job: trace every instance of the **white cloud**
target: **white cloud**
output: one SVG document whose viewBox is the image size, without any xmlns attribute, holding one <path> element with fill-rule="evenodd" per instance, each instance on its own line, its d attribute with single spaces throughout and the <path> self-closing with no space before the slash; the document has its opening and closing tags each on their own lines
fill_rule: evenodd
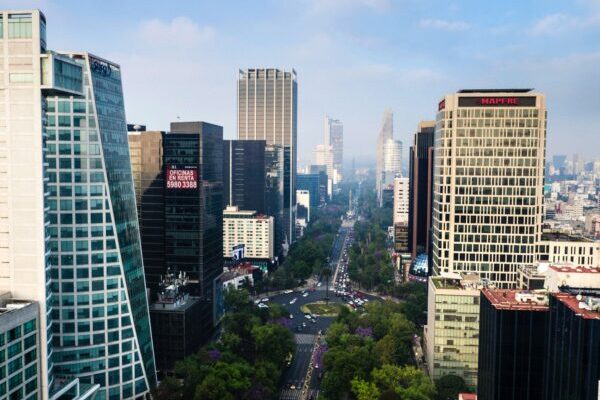
<svg viewBox="0 0 600 400">
<path fill-rule="evenodd" d="M 419 24 L 420 28 L 431 29 L 435 29 L 453 32 L 462 31 L 468 30 L 470 26 L 466 22 L 460 21 L 450 21 L 438 19 L 422 19 Z"/>
<path fill-rule="evenodd" d="M 535 22 L 529 31 L 533 36 L 543 36 L 558 35 L 578 30 L 582 30 L 594 27 L 600 27 L 600 12 L 583 17 L 577 17 L 559 13 L 548 15 Z"/>
<path fill-rule="evenodd" d="M 188 46 L 211 41 L 215 36 L 215 30 L 209 26 L 201 27 L 187 17 L 178 17 L 166 22 L 158 19 L 146 20 L 141 23 L 139 29 L 139 35 L 143 40 L 152 44 L 166 44 L 174 46 Z"/>
<path fill-rule="evenodd" d="M 330 13 L 335 12 L 337 13 L 351 11 L 358 8 L 367 8 L 376 11 L 381 12 L 389 10 L 391 7 L 391 0 L 310 0 L 310 10 L 314 13 Z"/>
</svg>

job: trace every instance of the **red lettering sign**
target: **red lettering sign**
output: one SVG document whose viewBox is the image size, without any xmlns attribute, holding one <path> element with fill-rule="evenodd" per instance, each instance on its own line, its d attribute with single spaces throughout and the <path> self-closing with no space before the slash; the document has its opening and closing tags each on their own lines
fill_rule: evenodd
<svg viewBox="0 0 600 400">
<path fill-rule="evenodd" d="M 518 106 L 519 104 L 519 99 L 516 97 L 486 97 L 478 99 L 478 103 L 481 105 L 497 105 Z"/>
<path fill-rule="evenodd" d="M 440 111 L 444 109 L 445 107 L 445 99 L 441 101 L 440 101 L 438 105 L 438 111 Z"/>
<path fill-rule="evenodd" d="M 197 168 L 193 166 L 180 167 L 172 165 L 168 165 L 166 169 L 166 189 L 198 189 L 198 177 Z"/>
</svg>

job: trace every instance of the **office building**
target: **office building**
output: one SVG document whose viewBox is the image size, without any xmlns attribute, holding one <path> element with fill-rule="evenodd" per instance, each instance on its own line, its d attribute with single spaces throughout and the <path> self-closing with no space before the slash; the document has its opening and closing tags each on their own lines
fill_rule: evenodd
<svg viewBox="0 0 600 400">
<path fill-rule="evenodd" d="M 184 273 L 175 274 L 170 272 L 165 272 L 159 286 L 157 298 L 150 306 L 150 311 L 157 369 L 162 374 L 172 372 L 175 362 L 196 353 L 209 335 L 210 331 L 197 322 L 204 318 L 206 307 L 201 298 L 190 295 L 187 291 L 188 279 Z"/>
<path fill-rule="evenodd" d="M 565 164 L 567 157 L 566 155 L 554 155 L 552 158 L 552 165 L 558 170 L 562 170 L 565 166 Z"/>
<path fill-rule="evenodd" d="M 536 262 L 536 247 L 542 236 L 543 192 L 546 132 L 546 113 L 545 96 L 526 89 L 496 90 L 464 90 L 446 96 L 439 102 L 436 125 L 432 219 L 432 243 L 431 256 L 434 273 L 451 272 L 467 272 L 476 273 L 503 288 L 512 287 L 517 283 L 517 266 Z"/>
<path fill-rule="evenodd" d="M 325 202 L 326 196 L 326 183 L 321 181 L 322 177 L 318 174 L 297 174 L 297 190 L 303 190 L 309 192 L 310 202 L 310 207 L 318 207 Z"/>
<path fill-rule="evenodd" d="M 395 224 L 400 223 L 407 224 L 409 220 L 409 178 L 405 177 L 398 176 L 394 178 L 394 190 L 393 223 Z"/>
<path fill-rule="evenodd" d="M 545 328 L 548 318 L 548 293 L 543 291 L 533 292 L 528 290 L 482 289 L 481 294 L 479 337 L 478 383 L 477 389 L 479 398 L 493 400 L 518 400 L 522 399 L 543 400 L 543 384 L 546 344 L 547 336 L 539 333 Z"/>
<path fill-rule="evenodd" d="M 274 218 L 251 210 L 241 210 L 235 206 L 229 206 L 223 212 L 223 257 L 228 258 L 233 257 L 233 251 L 236 246 L 240 245 L 244 245 L 244 259 L 254 259 L 273 260 L 275 256 L 274 249 Z"/>
<path fill-rule="evenodd" d="M 343 169 L 343 125 L 341 121 L 336 119 L 330 118 L 329 116 L 325 116 L 324 137 L 324 146 L 331 146 L 332 156 L 332 168 L 335 172 L 334 177 L 338 177 L 335 180 L 336 185 L 342 179 Z"/>
<path fill-rule="evenodd" d="M 261 214 L 266 212 L 265 200 L 266 182 L 265 157 L 265 150 L 266 142 L 263 140 L 223 140 L 223 208 L 230 205 L 238 207 L 241 210 L 254 210 Z"/>
<path fill-rule="evenodd" d="M 240 70 L 237 85 L 238 90 L 237 125 L 238 139 L 247 140 L 265 140 L 268 148 L 266 157 L 267 175 L 279 175 L 280 182 L 276 185 L 267 183 L 267 191 L 271 191 L 269 200 L 272 204 L 267 206 L 267 214 L 276 217 L 276 229 L 282 229 L 278 238 L 279 242 L 288 244 L 294 242 L 295 224 L 295 200 L 297 160 L 297 83 L 296 72 L 271 68 L 269 69 L 252 69 Z"/>
<path fill-rule="evenodd" d="M 40 364 L 39 359 L 42 352 L 38 341 L 39 313 L 39 307 L 37 302 L 25 301 L 16 301 L 12 299 L 9 292 L 2 292 L 0 298 L 0 399 L 38 399 L 43 397 L 40 385 Z"/>
<path fill-rule="evenodd" d="M 100 384 L 99 396 L 110 398 L 134 398 L 143 395 L 156 384 L 154 360 L 137 214 L 122 94 L 120 66 L 86 53 L 71 53 L 68 58 L 83 68 L 83 90 L 80 96 L 50 93 L 46 96 L 48 185 L 50 263 L 52 267 L 54 306 L 54 370 L 57 375 L 76 376 L 84 383 Z M 109 363 L 95 355 L 107 353 Z"/>
<path fill-rule="evenodd" d="M 165 133 L 160 131 L 146 131 L 145 126 L 135 125 L 128 125 L 128 140 L 130 152 L 132 173 L 135 192 L 140 231 L 143 261 L 146 284 L 151 291 L 151 296 L 155 295 L 162 276 L 165 272 L 164 239 L 164 190 L 163 167 L 163 138 Z"/>
<path fill-rule="evenodd" d="M 163 139 L 165 194 L 164 200 L 165 208 L 165 252 L 166 268 L 174 272 L 184 271 L 189 278 L 192 289 L 191 293 L 199 296 L 208 301 L 212 301 L 213 282 L 222 271 L 223 258 L 223 211 L 222 207 L 223 185 L 222 181 L 223 155 L 223 127 L 205 122 L 172 122 L 170 131 Z"/>
<path fill-rule="evenodd" d="M 446 374 L 453 374 L 462 377 L 467 385 L 472 388 L 477 387 L 479 320 L 480 289 L 485 286 L 477 275 L 444 274 L 440 276 L 433 276 L 429 278 L 427 324 L 424 329 L 425 354 L 430 377 L 434 380 Z"/>
<path fill-rule="evenodd" d="M 39 398 L 49 398 L 74 389 L 70 396 L 77 398 L 82 394 L 80 384 L 98 388 L 98 398 L 132 398 L 146 395 L 156 382 L 150 327 L 124 112 L 120 66 L 87 53 L 57 53 L 46 50 L 46 21 L 41 11 L 2 11 L 1 36 L 5 46 L 2 61 L 5 78 L 0 91 L 1 119 L 5 120 L 4 134 L 8 140 L 2 141 L 2 185 L 9 189 L 2 192 L 0 201 L 5 207 L 0 218 L 7 228 L 1 235 L 0 272 L 0 289 L 10 289 L 12 296 L 37 302 L 39 309 Z"/>
<path fill-rule="evenodd" d="M 391 109 L 385 109 L 382 119 L 381 126 L 377 141 L 376 156 L 376 187 L 377 197 L 380 207 L 381 205 L 381 194 L 384 187 L 383 177 L 384 175 L 384 160 L 385 156 L 384 151 L 385 144 L 388 139 L 393 139 L 393 113 Z"/>
<path fill-rule="evenodd" d="M 539 248 L 539 259 L 553 264 L 561 264 L 568 263 L 583 267 L 600 268 L 600 241 L 587 238 L 577 235 L 566 233 L 559 231 L 543 231 Z"/>
<path fill-rule="evenodd" d="M 416 257 L 420 253 L 429 254 L 432 198 L 433 172 L 433 154 L 435 121 L 422 121 L 419 125 L 418 129 L 414 136 L 413 144 L 410 148 L 409 157 L 410 199 L 409 213 L 410 217 L 409 224 L 409 238 L 412 257 Z"/>
<path fill-rule="evenodd" d="M 401 163 L 402 159 L 402 141 L 391 139 L 385 139 L 383 150 L 383 159 L 382 184 L 384 185 L 393 184 L 393 180 L 397 175 L 401 175 L 402 171 L 402 167 Z"/>
<path fill-rule="evenodd" d="M 305 219 L 306 222 L 310 221 L 311 215 L 310 196 L 310 192 L 306 190 L 297 190 L 296 193 L 298 211 L 297 212 L 297 219 Z"/>
<path fill-rule="evenodd" d="M 331 180 L 331 184 L 337 184 L 337 170 L 335 170 L 333 163 L 334 154 L 333 153 L 333 147 L 329 145 L 320 144 L 315 147 L 314 156 L 315 165 L 321 165 L 325 167 L 328 178 Z"/>
<path fill-rule="evenodd" d="M 592 400 L 597 400 L 599 395 L 600 369 L 600 298 L 597 287 L 595 291 L 591 290 L 584 294 L 566 293 L 555 293 L 550 296 L 548 323 L 545 333 L 547 337 L 547 345 L 544 353 L 546 356 L 543 364 L 545 373 L 544 379 L 545 383 L 543 399 L 548 400 L 565 400 L 569 399 Z"/>
</svg>

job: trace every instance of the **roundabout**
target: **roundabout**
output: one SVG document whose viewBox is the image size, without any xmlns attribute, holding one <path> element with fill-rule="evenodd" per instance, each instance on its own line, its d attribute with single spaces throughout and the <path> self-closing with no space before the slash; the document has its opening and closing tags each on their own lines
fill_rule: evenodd
<svg viewBox="0 0 600 400">
<path fill-rule="evenodd" d="M 311 314 L 316 316 L 329 317 L 337 317 L 342 307 L 347 307 L 346 305 L 331 301 L 327 304 L 324 300 L 310 303 L 301 306 L 301 311 L 306 314 Z"/>
</svg>

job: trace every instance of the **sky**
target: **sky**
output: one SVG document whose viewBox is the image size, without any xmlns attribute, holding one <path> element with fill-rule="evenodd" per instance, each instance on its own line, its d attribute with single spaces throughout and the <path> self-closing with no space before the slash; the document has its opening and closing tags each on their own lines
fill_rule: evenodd
<svg viewBox="0 0 600 400">
<path fill-rule="evenodd" d="M 443 95 L 467 88 L 527 87 L 547 94 L 548 122 L 547 155 L 580 153 L 589 161 L 600 156 L 600 0 L 431 1 L 425 0 L 276 0 L 162 1 L 0 0 L 2 9 L 40 8 L 47 17 L 48 48 L 55 50 L 85 50 L 116 62 L 122 66 L 126 111 L 128 122 L 148 125 L 148 129 L 168 130 L 170 122 L 176 120 L 202 120 L 224 126 L 224 138 L 236 138 L 236 80 L 239 69 L 269 67 L 296 69 L 298 76 L 298 164 L 311 163 L 314 146 L 323 141 L 323 119 L 326 114 L 344 122 L 345 163 L 355 157 L 358 163 L 373 160 L 383 110 L 389 106 L 394 112 L 394 137 L 403 141 L 405 158 L 419 120 L 434 119 L 438 101 Z"/>
</svg>

